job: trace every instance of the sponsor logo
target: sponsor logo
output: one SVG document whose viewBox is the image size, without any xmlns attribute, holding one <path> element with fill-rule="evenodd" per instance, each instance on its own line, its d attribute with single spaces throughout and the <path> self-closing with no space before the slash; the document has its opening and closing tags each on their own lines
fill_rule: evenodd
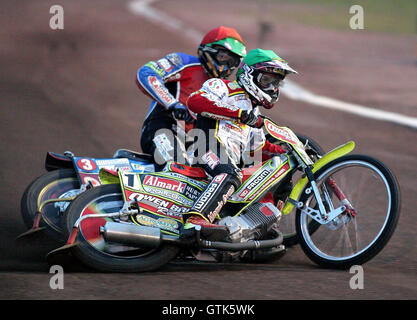
<svg viewBox="0 0 417 320">
<path fill-rule="evenodd" d="M 217 107 L 221 108 L 225 108 L 232 111 L 237 111 L 239 108 L 236 106 L 231 104 L 225 103 L 224 103 L 221 101 L 217 101 L 214 103 Z"/>
<path fill-rule="evenodd" d="M 237 82 L 235 81 L 231 82 L 230 82 L 227 84 L 228 86 L 231 90 L 235 90 L 241 88 Z"/>
<path fill-rule="evenodd" d="M 288 141 L 295 143 L 294 138 L 289 132 L 282 128 L 278 127 L 275 125 L 269 122 L 267 124 L 267 129 L 272 133 L 270 134 L 274 133 L 276 134 L 281 138 L 283 138 Z"/>
<path fill-rule="evenodd" d="M 202 116 L 210 118 L 216 120 L 224 120 L 229 121 L 234 120 L 233 118 L 225 116 L 219 115 L 213 113 L 205 112 L 205 111 L 201 113 Z"/>
<path fill-rule="evenodd" d="M 239 197 L 241 198 L 245 198 L 245 196 L 247 196 L 250 191 L 251 190 L 245 189 L 241 192 L 240 191 Z"/>
<path fill-rule="evenodd" d="M 247 187 L 246 185 L 246 189 L 248 190 L 252 190 L 254 187 L 258 186 L 258 184 L 270 174 L 270 171 L 266 170 L 263 170 L 252 182 L 251 181 Z"/>
<path fill-rule="evenodd" d="M 201 210 L 211 199 L 217 190 L 219 186 L 220 185 L 216 183 L 212 183 L 204 192 L 194 205 L 194 209 L 197 210 Z"/>
<path fill-rule="evenodd" d="M 186 183 L 169 179 L 161 178 L 156 176 L 148 175 L 144 178 L 143 184 L 146 185 L 151 186 L 178 192 L 183 193 L 185 189 L 186 185 Z"/>
<path fill-rule="evenodd" d="M 225 178 L 226 176 L 225 172 L 224 174 L 220 174 L 214 177 L 213 181 L 217 183 L 221 183 Z"/>
<path fill-rule="evenodd" d="M 233 125 L 229 123 L 225 123 L 224 126 L 225 128 L 235 131 L 239 133 L 242 133 L 242 127 L 237 124 L 235 125 Z"/>
<path fill-rule="evenodd" d="M 247 100 L 247 97 L 244 95 L 235 95 L 234 98 L 235 101 Z"/>
<path fill-rule="evenodd" d="M 184 195 L 188 198 L 192 200 L 196 200 L 200 194 L 201 192 L 199 190 L 189 186 L 187 186 Z"/>
<path fill-rule="evenodd" d="M 196 202 L 193 207 L 196 210 L 200 210 L 206 206 L 210 201 L 213 197 L 216 192 L 219 188 L 224 179 L 226 178 L 227 174 L 220 174 L 213 178 L 213 179 L 211 183 L 207 189 L 203 192 L 201 197 Z M 231 195 L 226 194 L 226 200 Z M 232 194 L 234 190 L 234 186 L 233 189 Z"/>
<path fill-rule="evenodd" d="M 189 207 L 180 207 L 173 204 L 172 204 L 170 208 L 159 207 L 157 211 L 157 213 L 167 216 L 177 219 L 182 219 L 182 213 L 187 212 L 189 211 Z"/>
<path fill-rule="evenodd" d="M 217 207 L 213 211 L 208 214 L 208 218 L 210 222 L 213 222 L 216 217 L 225 203 L 227 202 L 228 198 L 232 195 L 235 190 L 235 187 L 232 185 L 229 189 L 226 194 L 223 195 L 222 200 L 223 201 L 219 201 Z"/>
<path fill-rule="evenodd" d="M 175 220 L 167 218 L 161 218 L 157 219 L 144 215 L 137 215 L 135 218 L 138 223 L 142 225 L 150 226 L 160 228 L 166 230 L 172 231 L 176 233 L 178 233 L 178 224 Z"/>
<path fill-rule="evenodd" d="M 216 95 L 210 92 L 202 91 L 201 92 L 201 96 L 206 98 L 206 99 L 215 103 L 216 104 L 218 103 L 219 99 L 220 98 Z"/>
<path fill-rule="evenodd" d="M 169 61 L 166 59 L 164 58 L 157 61 L 157 62 L 159 66 L 161 66 L 164 70 L 168 72 L 172 70 L 173 68 L 173 67 Z"/>
<path fill-rule="evenodd" d="M 215 154 L 211 151 L 209 151 L 203 155 L 201 159 L 206 164 L 212 169 L 214 169 L 220 162 L 220 161 L 216 154 Z"/>
<path fill-rule="evenodd" d="M 193 204 L 193 200 L 195 200 L 195 198 L 193 199 L 189 197 L 187 197 L 187 189 L 186 191 L 184 195 L 184 196 L 176 192 L 173 192 L 169 190 L 161 189 L 149 186 L 144 190 L 153 194 L 167 198 L 171 200 L 179 203 L 183 205 L 190 206 Z"/>
<path fill-rule="evenodd" d="M 163 77 L 165 73 L 163 69 L 155 62 L 150 62 L 145 65 L 146 66 L 152 69 L 153 70 L 162 77 Z"/>
<path fill-rule="evenodd" d="M 153 76 L 149 76 L 148 79 L 150 84 L 155 91 L 156 95 L 167 105 L 169 105 L 175 102 L 175 99 L 171 96 L 166 88 L 162 86 L 162 85 L 157 78 L 158 77 Z"/>
<path fill-rule="evenodd" d="M 208 85 L 208 87 L 215 90 L 219 90 L 221 88 L 220 85 L 221 82 L 217 79 L 212 79 L 214 80 L 209 80 Z"/>
<path fill-rule="evenodd" d="M 128 191 L 130 190 L 125 190 L 126 199 L 130 201 L 136 198 L 142 208 L 149 211 L 156 213 L 160 213 L 166 216 L 177 219 L 182 219 L 182 213 L 188 211 L 191 204 L 185 206 L 177 205 L 171 202 L 151 195 L 134 192 Z"/>
<path fill-rule="evenodd" d="M 133 200 L 136 198 L 138 202 L 143 201 L 147 201 L 158 206 L 159 207 L 165 207 L 165 208 L 169 207 L 169 206 L 171 202 L 164 200 L 154 196 L 138 193 L 131 193 L 128 197 L 129 200 Z"/>
<path fill-rule="evenodd" d="M 133 163 L 131 164 L 132 168 L 132 169 L 137 170 L 145 171 L 143 170 L 145 170 L 145 166 L 139 164 Z"/>
<path fill-rule="evenodd" d="M 287 172 L 289 168 L 290 168 L 288 164 L 286 164 L 276 173 L 269 179 L 263 183 L 263 186 L 251 196 L 248 200 L 252 200 L 258 196 L 260 194 L 267 188 L 270 188 L 272 184 L 276 182 L 278 178 L 286 172 Z"/>
<path fill-rule="evenodd" d="M 129 165 L 129 161 L 126 159 L 98 159 L 100 160 L 96 160 L 97 165 L 102 166 L 124 166 Z"/>
<path fill-rule="evenodd" d="M 190 183 L 197 187 L 201 189 L 204 189 L 207 185 L 207 183 L 189 178 L 181 174 L 174 172 L 164 172 L 164 175 L 167 176 L 180 179 L 185 180 L 189 183 Z"/>
<path fill-rule="evenodd" d="M 130 171 L 129 160 L 125 159 L 102 159 L 100 160 L 96 160 L 98 167 L 103 168 L 109 169 L 115 171 L 119 170 L 124 171 Z"/>
<path fill-rule="evenodd" d="M 175 53 L 170 53 L 172 54 L 168 54 L 166 57 L 171 63 L 177 66 L 181 65 L 183 63 L 182 59 L 179 55 Z"/>
</svg>

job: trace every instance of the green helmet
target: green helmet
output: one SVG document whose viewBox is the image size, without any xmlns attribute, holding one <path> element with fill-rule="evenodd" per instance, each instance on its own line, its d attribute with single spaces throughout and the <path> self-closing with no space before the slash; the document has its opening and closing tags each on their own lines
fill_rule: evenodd
<svg viewBox="0 0 417 320">
<path fill-rule="evenodd" d="M 290 67 L 286 61 L 270 50 L 258 49 L 251 50 L 242 61 L 237 71 L 236 76 L 238 82 L 245 90 L 256 104 L 259 104 L 268 109 L 272 108 L 274 104 L 278 101 L 279 95 L 279 88 L 280 82 L 284 79 L 287 74 L 298 73 Z"/>
</svg>

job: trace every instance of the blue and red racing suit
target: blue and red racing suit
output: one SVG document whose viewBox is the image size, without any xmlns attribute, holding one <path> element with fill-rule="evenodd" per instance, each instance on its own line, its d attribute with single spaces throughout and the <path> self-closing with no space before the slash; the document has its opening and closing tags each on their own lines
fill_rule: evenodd
<svg viewBox="0 0 417 320">
<path fill-rule="evenodd" d="M 156 61 L 151 61 L 138 69 L 136 77 L 137 86 L 147 95 L 152 99 L 152 101 L 144 121 L 141 134 L 141 147 L 143 152 L 153 155 L 156 163 L 163 164 L 168 161 L 173 160 L 179 162 L 186 163 L 185 158 L 185 146 L 175 138 L 178 134 L 179 125 L 169 108 L 179 103 L 185 105 L 189 95 L 201 88 L 202 84 L 209 79 L 198 57 L 182 53 L 171 53 L 166 56 Z M 182 131 L 188 132 L 193 127 L 193 123 L 186 123 Z M 185 141 L 184 133 L 180 140 Z"/>
</svg>

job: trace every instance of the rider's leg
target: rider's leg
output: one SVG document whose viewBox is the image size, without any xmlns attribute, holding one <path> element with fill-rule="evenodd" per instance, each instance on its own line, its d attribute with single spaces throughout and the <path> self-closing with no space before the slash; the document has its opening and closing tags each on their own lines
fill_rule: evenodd
<svg viewBox="0 0 417 320">
<path fill-rule="evenodd" d="M 173 161 L 186 164 L 184 156 L 185 154 L 184 148 L 181 142 L 179 142 L 177 138 L 176 121 L 172 119 L 162 117 L 158 119 L 154 118 L 145 120 L 142 130 L 141 137 L 141 148 L 144 153 L 151 154 L 154 158 L 154 162 L 162 167 L 169 161 Z"/>
<path fill-rule="evenodd" d="M 212 166 L 204 165 L 202 166 L 213 178 L 210 183 L 195 202 L 190 211 L 184 214 L 184 218 L 186 219 L 185 229 L 193 228 L 197 225 L 201 227 L 201 232 L 202 236 L 209 240 L 214 241 L 222 239 L 226 237 L 228 233 L 227 227 L 213 223 L 221 209 L 228 199 L 241 185 L 241 175 L 236 166 L 229 161 L 229 163 Z M 210 150 L 210 156 L 216 156 Z"/>
</svg>

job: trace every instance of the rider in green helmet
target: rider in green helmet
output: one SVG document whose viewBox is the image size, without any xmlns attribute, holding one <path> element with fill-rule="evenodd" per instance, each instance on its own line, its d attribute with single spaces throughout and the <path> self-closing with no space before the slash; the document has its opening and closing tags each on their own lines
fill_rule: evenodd
<svg viewBox="0 0 417 320">
<path fill-rule="evenodd" d="M 195 128 L 203 130 L 205 139 L 199 136 L 195 146 L 194 157 L 195 165 L 201 166 L 213 179 L 184 217 L 189 216 L 184 227 L 188 229 L 199 225 L 202 231 L 202 235 L 213 241 L 225 238 L 228 233 L 226 226 L 215 224 L 215 220 L 222 207 L 233 192 L 241 186 L 242 180 L 240 169 L 244 154 L 260 150 L 267 155 L 286 152 L 281 147 L 268 142 L 261 128 L 263 120 L 260 116 L 258 105 L 270 109 L 278 100 L 280 83 L 287 75 L 296 72 L 287 62 L 270 50 L 256 49 L 249 52 L 240 65 L 236 74 L 236 81 L 214 78 L 206 81 L 200 90 L 191 94 L 186 104 L 190 110 L 198 115 Z M 200 150 L 206 150 L 203 155 Z"/>
</svg>

